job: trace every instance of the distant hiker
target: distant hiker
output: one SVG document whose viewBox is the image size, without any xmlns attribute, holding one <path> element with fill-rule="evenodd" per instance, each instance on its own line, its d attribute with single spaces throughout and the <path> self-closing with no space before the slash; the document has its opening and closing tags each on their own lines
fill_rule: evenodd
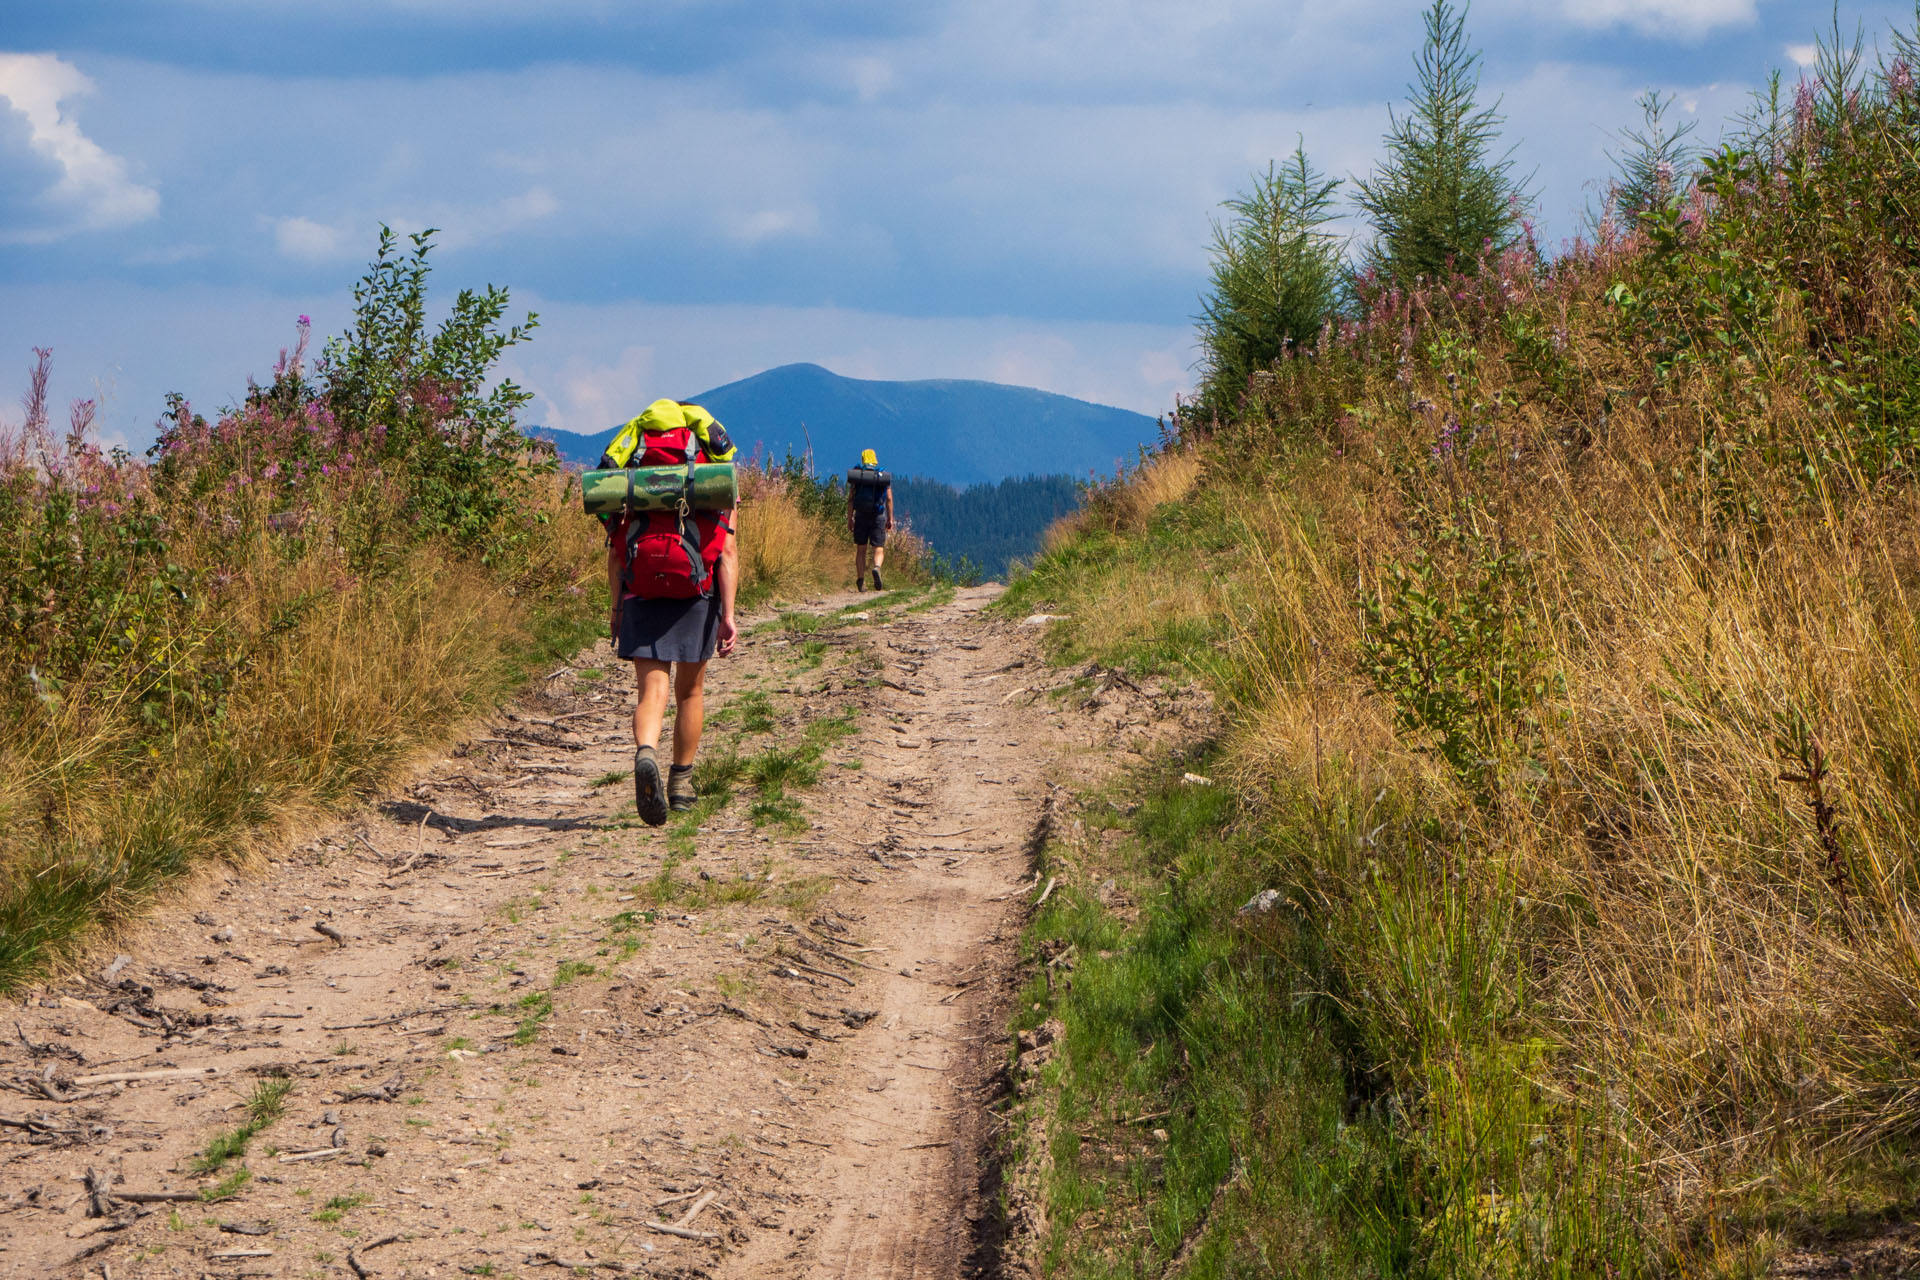
<svg viewBox="0 0 1920 1280">
<path fill-rule="evenodd" d="M 651 826 L 664 825 L 670 810 L 689 810 L 697 800 L 691 774 L 704 722 L 703 685 L 707 660 L 732 653 L 738 636 L 734 611 L 739 568 L 730 511 L 692 510 L 684 503 L 680 509 L 641 511 L 606 518 L 608 533 L 607 578 L 612 601 L 608 628 L 618 656 L 633 662 L 639 696 L 633 719 L 635 798 L 640 817 Z M 732 461 L 736 451 L 722 426 L 700 406 L 662 398 L 624 425 L 601 460 L 601 468 L 632 468 Z M 676 706 L 671 767 L 664 781 L 655 755 L 670 687 Z"/>
<path fill-rule="evenodd" d="M 884 560 L 887 533 L 892 529 L 894 518 L 893 498 L 889 473 L 878 469 L 875 450 L 862 451 L 860 464 L 847 472 L 848 496 L 847 522 L 856 547 L 856 589 L 864 592 L 869 549 L 871 553 L 874 590 L 885 590 L 880 570 Z"/>
</svg>

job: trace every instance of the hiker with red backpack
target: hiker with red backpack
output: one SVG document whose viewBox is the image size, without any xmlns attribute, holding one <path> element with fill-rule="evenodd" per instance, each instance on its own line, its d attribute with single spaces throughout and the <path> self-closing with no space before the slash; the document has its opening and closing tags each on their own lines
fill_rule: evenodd
<svg viewBox="0 0 1920 1280">
<path fill-rule="evenodd" d="M 669 811 L 691 809 L 697 798 L 691 777 L 704 723 L 703 684 L 708 660 L 733 653 L 738 637 L 735 615 L 738 562 L 730 510 L 698 510 L 692 503 L 698 464 L 731 462 L 736 452 L 723 427 L 702 407 L 663 398 L 623 426 L 599 463 L 602 469 L 685 468 L 685 495 L 670 509 L 636 509 L 630 502 L 620 514 L 603 517 L 609 533 L 607 572 L 612 603 L 608 628 L 618 656 L 633 662 L 639 696 L 633 718 L 635 798 L 639 816 L 652 827 L 665 824 Z M 656 752 L 670 690 L 676 707 L 670 768 L 663 779 Z"/>
</svg>

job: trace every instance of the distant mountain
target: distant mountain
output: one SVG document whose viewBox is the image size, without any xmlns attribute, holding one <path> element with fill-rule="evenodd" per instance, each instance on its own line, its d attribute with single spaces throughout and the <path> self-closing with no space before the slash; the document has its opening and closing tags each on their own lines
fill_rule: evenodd
<svg viewBox="0 0 1920 1280">
<path fill-rule="evenodd" d="M 790 364 L 689 397 L 715 414 L 746 454 L 760 446 L 775 459 L 812 448 L 817 472 L 830 475 L 855 463 L 862 448 L 875 448 L 882 467 L 898 475 L 914 475 L 966 486 L 1040 474 L 1110 473 L 1118 461 L 1135 459 L 1139 446 L 1157 439 L 1157 420 L 1142 414 L 1029 388 L 972 380 L 877 381 L 845 378 L 815 364 Z M 616 424 L 596 436 L 534 428 L 535 433 L 554 441 L 562 457 L 590 467 Z"/>
</svg>

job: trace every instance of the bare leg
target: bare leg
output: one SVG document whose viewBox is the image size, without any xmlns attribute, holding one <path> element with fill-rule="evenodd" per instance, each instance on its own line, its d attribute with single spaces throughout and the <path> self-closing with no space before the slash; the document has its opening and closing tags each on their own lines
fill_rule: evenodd
<svg viewBox="0 0 1920 1280">
<path fill-rule="evenodd" d="M 862 583 L 866 574 L 869 549 L 868 544 L 857 544 L 855 551 L 856 573 L 856 584 Z"/>
<path fill-rule="evenodd" d="M 674 726 L 673 763 L 681 767 L 693 764 L 701 740 L 704 717 L 704 677 L 706 663 L 679 663 L 674 675 L 674 694 L 676 702 L 676 717 Z"/>
<path fill-rule="evenodd" d="M 635 747 L 656 746 L 660 735 L 670 688 L 670 664 L 649 659 L 633 659 L 639 694 L 633 718 Z"/>
<path fill-rule="evenodd" d="M 885 556 L 885 546 L 875 545 L 872 549 L 872 568 L 877 572 L 881 569 Z"/>
</svg>

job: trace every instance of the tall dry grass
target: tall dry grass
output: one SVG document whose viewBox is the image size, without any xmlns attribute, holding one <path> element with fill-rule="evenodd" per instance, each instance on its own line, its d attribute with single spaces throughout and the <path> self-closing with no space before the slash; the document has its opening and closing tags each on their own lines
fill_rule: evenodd
<svg viewBox="0 0 1920 1280">
<path fill-rule="evenodd" d="M 1353 1030 L 1352 1071 L 1383 1086 L 1407 1168 L 1400 1180 L 1423 1266 L 1438 1274 L 1766 1274 L 1790 1242 L 1908 1212 L 1920 1179 L 1920 861 L 1920 497 L 1913 485 L 1913 242 L 1856 219 L 1872 203 L 1904 229 L 1912 148 L 1867 161 L 1871 130 L 1909 141 L 1919 120 L 1909 83 L 1891 77 L 1879 107 L 1869 93 L 1806 108 L 1776 181 L 1700 195 L 1672 240 L 1614 236 L 1541 270 L 1517 261 L 1424 295 L 1377 298 L 1375 311 L 1253 384 L 1237 418 L 1190 432 L 1200 478 L 1167 504 L 1147 466 L 1053 539 L 1018 602 L 1062 609 L 1068 648 L 1179 667 L 1210 683 L 1230 709 L 1226 769 L 1263 841 L 1264 874 L 1300 908 L 1326 958 L 1326 996 Z"/>
<path fill-rule="evenodd" d="M 1269 821 L 1298 824 L 1273 871 L 1320 920 L 1348 1010 L 1405 1104 L 1425 1114 L 1441 1181 L 1598 1205 L 1675 1256 L 1734 1272 L 1766 1265 L 1785 1228 L 1846 1207 L 1890 1208 L 1908 1195 L 1920 1109 L 1920 926 L 1913 901 L 1920 816 L 1919 506 L 1909 494 L 1779 522 L 1762 544 L 1731 543 L 1658 475 L 1686 457 L 1631 411 L 1616 415 L 1612 448 L 1574 464 L 1534 443 L 1498 517 L 1460 499 L 1444 471 L 1419 484 L 1315 454 L 1267 460 L 1254 487 L 1231 480 L 1246 464 L 1233 445 L 1208 454 L 1214 498 L 1202 509 L 1160 509 L 1174 524 L 1148 554 L 1092 554 L 1100 535 L 1083 527 L 1049 554 L 1053 601 L 1074 613 L 1073 645 L 1114 658 L 1177 664 L 1211 681 L 1234 711 L 1225 753 L 1234 784 Z M 1392 700 L 1363 673 L 1367 625 L 1356 587 L 1433 550 L 1409 510 L 1459 511 L 1525 548 L 1524 595 L 1553 684 L 1485 797 L 1434 754 L 1432 738 L 1397 724 Z M 1525 1274 L 1531 1253 L 1503 1253 L 1500 1224 L 1465 1219 L 1452 1249 L 1465 1274 Z M 1544 1138 L 1553 1150 L 1607 1153 L 1605 1185 L 1585 1185 L 1529 1148 Z M 1497 1114 L 1524 1116 L 1506 1151 L 1487 1131 Z M 1485 589 L 1462 565 L 1452 595 Z M 1114 509 L 1150 509 L 1144 484 Z"/>
</svg>

